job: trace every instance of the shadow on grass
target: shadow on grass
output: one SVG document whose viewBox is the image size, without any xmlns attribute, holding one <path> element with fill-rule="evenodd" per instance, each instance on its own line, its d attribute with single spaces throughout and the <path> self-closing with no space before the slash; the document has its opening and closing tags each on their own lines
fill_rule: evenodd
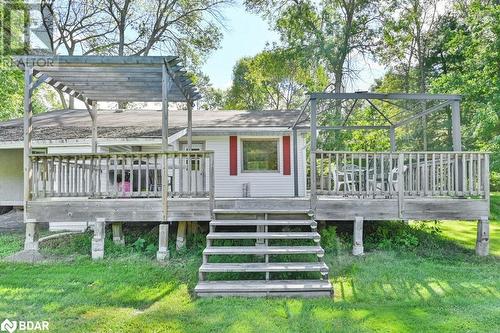
<svg viewBox="0 0 500 333">
<path fill-rule="evenodd" d="M 474 252 L 427 230 L 387 224 L 394 233 L 383 236 L 394 241 L 381 245 L 381 239 L 368 227 L 365 232 L 367 239 L 365 256 L 355 257 L 349 254 L 350 245 L 347 237 L 340 238 L 336 252 L 328 251 L 325 259 L 331 269 L 331 279 L 335 289 L 335 298 L 309 299 L 253 299 L 237 298 L 197 299 L 192 296 L 192 291 L 197 281 L 197 270 L 201 262 L 199 248 L 177 252 L 170 241 L 172 258 L 166 266 L 157 265 L 145 248 L 155 242 L 154 236 L 129 234 L 128 246 L 115 248 L 108 240 L 106 247 L 109 257 L 99 262 L 92 262 L 89 258 L 90 235 L 75 236 L 58 244 L 60 248 L 57 256 L 77 249 L 78 255 L 72 261 L 33 265 L 0 263 L 0 318 L 51 320 L 51 330 L 65 332 L 111 331 L 128 332 L 156 331 L 161 332 L 249 332 L 253 331 L 272 332 L 347 332 L 462 331 L 493 332 L 498 330 L 497 310 L 500 305 L 500 283 L 497 278 L 500 274 L 497 257 L 477 258 Z M 418 245 L 406 246 L 402 239 L 404 230 L 418 239 Z M 132 246 L 139 236 L 146 240 L 144 246 L 137 248 Z"/>
</svg>

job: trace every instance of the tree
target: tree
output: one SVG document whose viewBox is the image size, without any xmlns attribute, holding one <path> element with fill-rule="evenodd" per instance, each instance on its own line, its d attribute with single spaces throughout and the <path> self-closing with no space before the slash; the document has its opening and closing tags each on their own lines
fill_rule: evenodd
<svg viewBox="0 0 500 333">
<path fill-rule="evenodd" d="M 355 77 L 355 58 L 368 55 L 375 45 L 378 26 L 377 22 L 378 18 L 377 1 L 359 0 L 329 0 L 320 2 L 309 0 L 286 1 L 282 0 L 246 0 L 245 3 L 248 9 L 261 14 L 269 20 L 272 27 L 280 33 L 282 43 L 288 48 L 306 53 L 326 70 L 330 77 L 330 82 L 335 92 L 341 92 L 346 85 L 346 80 Z"/>
<path fill-rule="evenodd" d="M 235 66 L 233 72 L 233 84 L 228 93 L 227 107 L 234 109 L 296 109 L 305 101 L 305 92 L 313 90 L 322 89 L 327 85 L 328 79 L 322 67 L 313 68 L 309 60 L 297 52 L 281 49 L 275 49 L 262 52 L 253 57 L 243 58 Z"/>
<path fill-rule="evenodd" d="M 454 10 L 449 14 L 454 16 L 454 20 L 442 20 L 434 32 L 433 37 L 436 41 L 433 45 L 440 45 L 436 49 L 441 56 L 435 58 L 435 62 L 429 64 L 434 70 L 433 76 L 430 82 L 430 91 L 436 93 L 453 93 L 462 95 L 462 130 L 463 144 L 466 150 L 484 150 L 493 152 L 491 169 L 500 173 L 500 61 L 499 57 L 500 47 L 500 28 L 498 24 L 500 20 L 500 6 L 492 3 L 476 0 L 458 10 Z"/>
</svg>

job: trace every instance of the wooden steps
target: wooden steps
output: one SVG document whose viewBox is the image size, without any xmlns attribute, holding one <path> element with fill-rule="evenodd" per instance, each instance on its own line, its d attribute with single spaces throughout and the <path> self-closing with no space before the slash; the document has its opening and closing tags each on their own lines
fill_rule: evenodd
<svg viewBox="0 0 500 333">
<path fill-rule="evenodd" d="M 332 287 L 328 279 L 329 268 L 323 261 L 324 251 L 319 244 L 321 235 L 316 231 L 317 222 L 308 218 L 308 211 L 300 210 L 295 211 L 219 209 L 215 209 L 214 213 L 217 218 L 210 222 L 206 248 L 203 252 L 203 263 L 199 270 L 199 282 L 195 289 L 196 294 L 201 297 L 228 296 L 297 296 L 304 297 L 331 296 Z M 241 276 L 249 273 L 252 274 L 252 280 L 213 281 L 206 280 L 216 274 L 232 273 Z M 246 246 L 236 245 L 239 240 L 255 240 L 255 246 Z M 256 256 L 249 262 L 236 262 L 239 255 Z M 287 273 L 287 280 L 274 280 L 270 278 L 280 273 Z M 276 240 L 293 240 L 290 245 L 273 245 Z M 218 256 L 217 262 L 209 262 L 213 256 Z M 297 280 L 290 280 L 290 276 L 297 276 Z M 261 273 L 263 280 L 256 280 Z M 235 246 L 231 246 L 231 240 L 235 240 Z M 282 259 L 281 255 L 285 255 L 287 260 Z M 319 278 L 310 279 L 315 276 Z"/>
<path fill-rule="evenodd" d="M 205 263 L 200 267 L 199 271 L 204 273 L 215 272 L 317 272 L 328 273 L 328 268 L 325 263 L 317 262 L 284 262 L 282 263 Z"/>
<path fill-rule="evenodd" d="M 310 239 L 319 242 L 321 236 L 316 232 L 218 232 L 214 233 L 212 232 L 207 235 L 207 240 L 226 240 L 249 239 L 281 239 L 285 240 L 296 239 Z"/>
<path fill-rule="evenodd" d="M 317 223 L 313 220 L 219 220 L 217 221 L 211 221 L 210 224 L 212 226 L 251 226 L 264 225 L 271 226 L 269 225 L 276 226 L 299 226 L 301 225 L 306 226 L 310 226 L 314 228 L 317 227 Z"/>
<path fill-rule="evenodd" d="M 233 246 L 229 247 L 223 246 L 218 247 L 212 247 L 206 248 L 203 252 L 204 255 L 243 255 L 247 254 L 256 255 L 275 255 L 298 254 L 315 254 L 319 256 L 324 255 L 324 250 L 319 246 L 245 246 Z"/>
<path fill-rule="evenodd" d="M 318 280 L 278 280 L 274 281 L 258 280 L 240 280 L 236 281 L 204 281 L 199 283 L 195 288 L 196 294 L 201 297 L 228 296 L 247 296 L 251 297 L 274 296 L 327 296 L 331 296 L 331 285 L 328 281 Z"/>
</svg>

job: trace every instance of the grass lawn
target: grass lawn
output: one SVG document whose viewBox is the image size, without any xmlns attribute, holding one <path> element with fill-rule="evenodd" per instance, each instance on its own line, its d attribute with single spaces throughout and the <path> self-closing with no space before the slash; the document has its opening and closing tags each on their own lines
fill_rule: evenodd
<svg viewBox="0 0 500 333">
<path fill-rule="evenodd" d="M 491 256 L 482 259 L 474 255 L 475 222 L 444 222 L 439 224 L 440 232 L 417 223 L 407 226 L 380 223 L 380 228 L 394 227 L 400 231 L 385 236 L 385 241 L 380 242 L 380 231 L 368 232 L 365 256 L 355 258 L 348 254 L 349 243 L 341 243 L 337 249 L 326 256 L 335 290 L 334 299 L 249 299 L 239 298 L 197 299 L 192 296 L 192 291 L 197 281 L 197 270 L 201 262 L 200 247 L 179 253 L 174 252 L 168 265 L 160 266 L 151 259 L 154 249 L 146 245 L 151 242 L 146 234 L 143 241 L 121 248 L 107 242 L 107 258 L 95 263 L 89 259 L 90 235 L 75 236 L 68 240 L 58 240 L 46 245 L 43 251 L 56 259 L 51 262 L 35 265 L 0 263 L 0 320 L 7 318 L 21 320 L 49 320 L 52 332 L 328 332 L 500 332 L 500 221 L 491 221 Z M 0 235 L 0 258 L 22 248 L 22 235 L 16 234 Z M 497 193 L 491 203 L 498 208 L 500 197 Z"/>
</svg>

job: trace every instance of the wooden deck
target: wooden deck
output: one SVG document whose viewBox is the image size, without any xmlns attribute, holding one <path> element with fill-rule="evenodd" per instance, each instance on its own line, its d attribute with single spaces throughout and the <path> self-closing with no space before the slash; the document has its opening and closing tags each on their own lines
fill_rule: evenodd
<svg viewBox="0 0 500 333">
<path fill-rule="evenodd" d="M 483 199 L 417 198 L 404 200 L 403 215 L 399 215 L 398 199 L 379 199 L 336 197 L 318 197 L 315 220 L 339 220 L 353 221 L 357 215 L 367 220 L 390 220 L 413 219 L 432 220 L 436 219 L 449 220 L 476 220 L 489 215 L 489 200 Z M 98 218 L 102 218 L 109 222 L 157 222 L 162 220 L 162 200 L 158 198 L 102 199 L 63 198 L 39 200 L 29 202 L 27 212 L 28 218 L 40 222 L 71 222 L 94 221 Z M 310 210 L 310 198 L 215 198 L 215 209 L 220 215 L 224 210 L 237 211 L 251 215 L 253 211 L 269 211 L 284 215 L 288 212 L 302 211 L 306 212 Z M 168 221 L 211 221 L 211 216 L 209 199 L 203 198 L 173 198 L 168 201 Z"/>
<path fill-rule="evenodd" d="M 309 213 L 317 220 L 341 220 L 352 221 L 359 217 L 365 220 L 401 220 L 410 219 L 433 220 L 471 220 L 486 219 L 489 215 L 489 153 L 471 152 L 334 152 L 318 151 L 314 154 L 316 167 L 311 169 L 308 195 L 304 197 L 230 198 L 216 197 L 216 184 L 213 152 L 207 151 L 188 152 L 182 151 L 152 153 L 129 153 L 66 155 L 32 155 L 33 177 L 30 187 L 31 199 L 27 204 L 27 219 L 39 222 L 92 222 L 99 219 L 111 222 L 211 221 L 215 215 L 221 216 L 234 214 L 256 216 L 258 212 L 268 212 L 286 219 L 292 214 Z M 121 185 L 124 180 L 130 184 L 128 189 Z M 194 181 L 199 175 L 203 175 L 200 181 Z"/>
</svg>

